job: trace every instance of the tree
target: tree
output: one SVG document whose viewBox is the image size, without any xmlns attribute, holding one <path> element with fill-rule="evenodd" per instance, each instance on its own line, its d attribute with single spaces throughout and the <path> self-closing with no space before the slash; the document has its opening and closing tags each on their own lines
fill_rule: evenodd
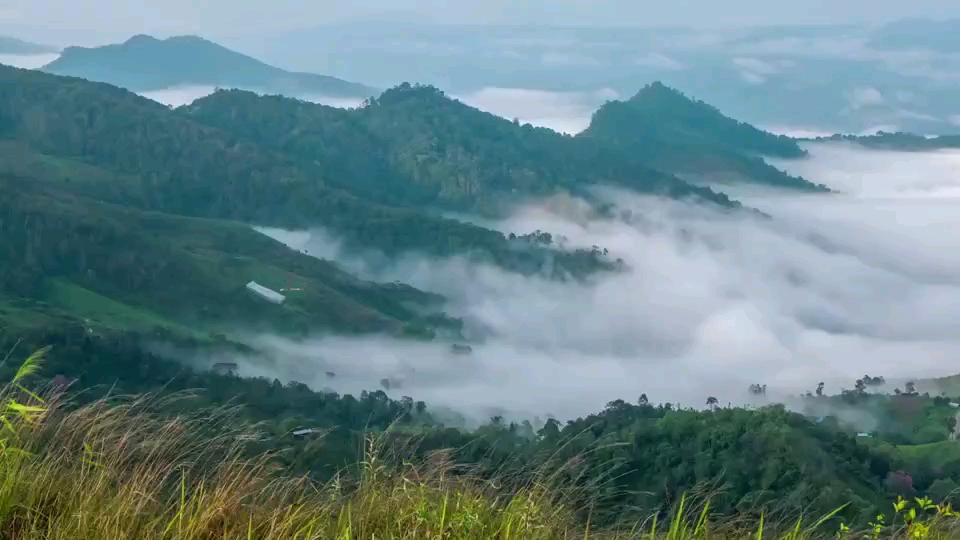
<svg viewBox="0 0 960 540">
<path fill-rule="evenodd" d="M 823 396 L 824 389 L 825 383 L 823 382 L 819 382 L 818 384 L 815 392 L 816 396 L 821 397 Z"/>
<path fill-rule="evenodd" d="M 715 410 L 717 407 L 718 401 L 716 397 L 711 396 L 706 399 L 706 404 L 711 410 Z"/>
<path fill-rule="evenodd" d="M 642 406 L 647 404 L 648 406 L 649 402 L 647 395 L 644 393 L 642 393 L 639 398 L 638 400 L 638 404 Z"/>
</svg>

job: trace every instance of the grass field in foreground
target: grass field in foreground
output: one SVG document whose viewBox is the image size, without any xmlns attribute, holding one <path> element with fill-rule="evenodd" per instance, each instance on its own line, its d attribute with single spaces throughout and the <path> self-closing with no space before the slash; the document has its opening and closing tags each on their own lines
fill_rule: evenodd
<svg viewBox="0 0 960 540">
<path fill-rule="evenodd" d="M 132 398 L 123 405 L 99 403 L 68 411 L 58 405 L 56 394 L 44 393 L 45 399 L 20 386 L 36 369 L 42 354 L 33 355 L 14 378 L 0 393 L 0 537 L 20 540 L 213 539 L 455 539 L 501 539 L 546 540 L 574 538 L 605 540 L 621 539 L 690 540 L 864 538 L 823 519 L 776 528 L 762 522 L 743 526 L 711 517 L 708 504 L 695 508 L 682 502 L 671 519 L 624 524 L 616 530 L 592 530 L 589 523 L 576 523 L 564 501 L 564 488 L 533 482 L 511 493 L 500 492 L 488 483 L 455 475 L 438 460 L 430 460 L 431 465 L 393 464 L 380 461 L 375 443 L 366 452 L 357 476 L 319 486 L 272 466 L 268 456 L 244 457 L 242 433 L 225 428 L 223 409 L 176 417 L 159 415 L 156 397 Z M 921 500 L 910 504 L 902 501 L 890 527 L 879 522 L 866 538 L 956 539 L 957 513 Z"/>
</svg>

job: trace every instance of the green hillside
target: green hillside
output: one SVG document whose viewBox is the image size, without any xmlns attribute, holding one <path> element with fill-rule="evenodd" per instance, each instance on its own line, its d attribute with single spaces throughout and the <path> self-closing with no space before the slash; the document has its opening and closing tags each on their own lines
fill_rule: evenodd
<svg viewBox="0 0 960 540">
<path fill-rule="evenodd" d="M 413 208 L 390 206 L 346 191 L 354 179 L 325 168 L 322 163 L 308 163 L 233 133 L 201 123 L 138 95 L 109 85 L 0 66 L 0 135 L 1 169 L 28 178 L 59 179 L 61 190 L 128 207 L 186 216 L 235 220 L 247 223 L 292 228 L 325 226 L 353 247 L 372 247 L 391 255 L 408 250 L 437 255 L 471 254 L 516 271 L 534 273 L 550 264 L 555 273 L 580 275 L 598 270 L 615 270 L 615 263 L 592 251 L 567 252 L 548 246 L 512 241 L 501 233 Z"/>
<path fill-rule="evenodd" d="M 294 251 L 238 223 L 146 212 L 72 196 L 42 182 L 0 177 L 0 232 L 3 236 L 2 255 L 2 285 L 7 294 L 42 301 L 97 326 L 115 330 L 150 330 L 160 325 L 209 333 L 238 327 L 299 333 L 324 329 L 343 332 L 403 332 L 428 325 L 419 316 L 442 308 L 442 298 L 407 287 L 363 282 L 338 269 L 335 265 Z M 248 294 L 245 287 L 250 280 L 275 289 L 295 287 L 282 305 L 273 305 Z"/>
</svg>

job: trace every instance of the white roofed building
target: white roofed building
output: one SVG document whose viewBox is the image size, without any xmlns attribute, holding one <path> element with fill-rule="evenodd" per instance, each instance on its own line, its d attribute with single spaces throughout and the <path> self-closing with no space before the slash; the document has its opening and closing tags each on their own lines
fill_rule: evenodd
<svg viewBox="0 0 960 540">
<path fill-rule="evenodd" d="M 247 289 L 257 296 L 274 304 L 282 304 L 285 300 L 285 296 L 273 290 L 263 286 L 251 280 L 246 286 Z"/>
</svg>

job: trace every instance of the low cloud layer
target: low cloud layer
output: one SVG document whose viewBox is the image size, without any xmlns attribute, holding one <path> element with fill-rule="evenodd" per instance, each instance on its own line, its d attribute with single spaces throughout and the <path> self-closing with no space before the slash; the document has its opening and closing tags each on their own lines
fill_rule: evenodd
<svg viewBox="0 0 960 540">
<path fill-rule="evenodd" d="M 344 392 L 378 388 L 380 379 L 389 378 L 393 397 L 407 395 L 478 416 L 507 412 L 566 418 L 594 412 L 613 399 L 633 401 L 643 392 L 651 399 L 701 407 L 708 395 L 725 402 L 746 402 L 750 383 L 767 384 L 770 400 L 813 389 L 818 381 L 827 381 L 827 391 L 836 392 L 866 373 L 885 376 L 891 382 L 960 372 L 960 189 L 960 153 L 897 154 L 868 151 L 849 146 L 814 145 L 811 159 L 779 165 L 845 192 L 839 195 L 797 195 L 751 190 L 728 190 L 740 199 L 775 216 L 773 221 L 715 213 L 702 208 L 619 192 L 607 194 L 622 213 L 618 218 L 580 221 L 546 206 L 528 208 L 497 227 L 519 233 L 540 229 L 563 235 L 572 246 L 602 245 L 627 261 L 632 271 L 586 284 L 563 284 L 519 276 L 457 260 L 432 260 L 410 256 L 385 267 L 370 265 L 369 260 L 343 256 L 336 242 L 321 231 L 269 234 L 311 254 L 336 259 L 362 275 L 387 280 L 398 279 L 449 295 L 453 314 L 465 317 L 468 333 L 476 339 L 472 355 L 454 356 L 445 345 L 403 343 L 381 339 L 326 338 L 297 344 L 272 338 L 259 341 L 277 355 L 280 367 L 257 370 Z"/>
<path fill-rule="evenodd" d="M 453 96 L 469 105 L 511 120 L 516 119 L 523 123 L 550 128 L 562 133 L 575 134 L 586 128 L 594 111 L 607 100 L 617 99 L 618 95 L 610 89 L 600 89 L 594 92 L 556 92 L 510 88 L 489 87 L 468 94 Z M 177 87 L 141 93 L 144 97 L 175 107 L 188 104 L 215 91 L 215 87 L 195 85 Z M 312 102 L 337 107 L 358 107 L 363 100 L 302 95 L 296 97 Z"/>
<path fill-rule="evenodd" d="M 521 122 L 552 129 L 561 133 L 576 134 L 588 127 L 593 112 L 606 101 L 620 98 L 617 93 L 609 89 L 601 89 L 594 92 L 556 92 L 511 88 L 491 88 L 456 97 L 465 103 L 474 107 L 511 120 L 515 118 Z"/>
</svg>

